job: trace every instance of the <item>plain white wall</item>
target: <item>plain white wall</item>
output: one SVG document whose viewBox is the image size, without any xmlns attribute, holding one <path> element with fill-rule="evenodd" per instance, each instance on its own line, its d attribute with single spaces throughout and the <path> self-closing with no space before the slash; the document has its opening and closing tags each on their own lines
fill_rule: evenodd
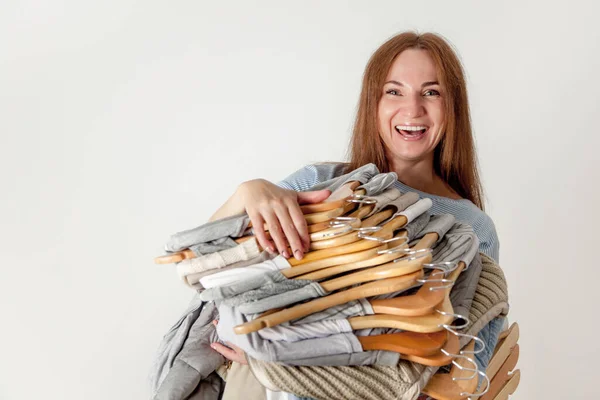
<svg viewBox="0 0 600 400">
<path fill-rule="evenodd" d="M 409 29 L 440 32 L 458 48 L 468 74 L 472 114 L 490 216 L 494 219 L 501 242 L 501 262 L 509 282 L 512 319 L 521 325 L 521 383 L 516 399 L 581 399 L 596 394 L 598 293 L 597 265 L 593 265 L 599 219 L 598 106 L 600 59 L 598 8 L 594 2 L 564 1 L 559 6 L 541 2 L 262 1 L 258 2 L 158 1 L 22 1 L 3 1 L 0 13 L 0 217 L 2 250 L 0 399 L 148 399 L 147 374 L 160 338 L 185 308 L 192 293 L 179 282 L 172 265 L 158 267 L 152 261 L 170 234 L 203 223 L 243 180 L 260 177 L 278 181 L 308 162 L 341 159 L 345 153 L 360 87 L 361 75 L 370 54 L 391 35 Z"/>
</svg>

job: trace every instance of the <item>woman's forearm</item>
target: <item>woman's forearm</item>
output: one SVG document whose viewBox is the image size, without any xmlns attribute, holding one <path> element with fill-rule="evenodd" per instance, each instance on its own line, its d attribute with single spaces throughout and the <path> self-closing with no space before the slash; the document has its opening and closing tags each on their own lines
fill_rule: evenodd
<svg viewBox="0 0 600 400">
<path fill-rule="evenodd" d="M 209 222 L 238 214 L 245 212 L 245 208 L 241 194 L 240 187 L 244 184 L 242 183 L 224 204 L 210 217 Z"/>
</svg>

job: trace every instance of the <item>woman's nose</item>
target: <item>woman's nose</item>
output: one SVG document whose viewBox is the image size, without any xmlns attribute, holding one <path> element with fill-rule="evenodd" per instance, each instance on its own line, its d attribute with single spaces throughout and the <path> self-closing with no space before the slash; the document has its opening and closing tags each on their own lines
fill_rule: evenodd
<svg viewBox="0 0 600 400">
<path fill-rule="evenodd" d="M 425 111 L 422 100 L 420 96 L 407 96 L 404 104 L 402 108 L 402 112 L 405 117 L 415 118 L 423 115 Z"/>
</svg>

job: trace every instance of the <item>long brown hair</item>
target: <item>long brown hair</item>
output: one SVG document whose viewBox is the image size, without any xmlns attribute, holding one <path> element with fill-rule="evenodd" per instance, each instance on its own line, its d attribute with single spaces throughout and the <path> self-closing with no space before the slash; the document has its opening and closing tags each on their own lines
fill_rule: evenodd
<svg viewBox="0 0 600 400">
<path fill-rule="evenodd" d="M 464 72 L 460 61 L 448 42 L 439 35 L 431 33 L 418 34 L 414 32 L 404 32 L 393 37 L 379 47 L 371 57 L 365 69 L 355 123 L 349 149 L 349 164 L 345 171 L 353 170 L 367 163 L 374 163 L 381 172 L 390 172 L 390 166 L 385 154 L 385 146 L 378 132 L 377 110 L 386 76 L 395 58 L 406 49 L 416 48 L 428 51 L 436 66 L 439 81 L 447 94 L 444 101 L 445 113 L 445 133 L 434 152 L 434 170 L 446 183 L 462 197 L 470 200 L 483 211 L 483 191 L 479 175 L 471 124 Z"/>
</svg>

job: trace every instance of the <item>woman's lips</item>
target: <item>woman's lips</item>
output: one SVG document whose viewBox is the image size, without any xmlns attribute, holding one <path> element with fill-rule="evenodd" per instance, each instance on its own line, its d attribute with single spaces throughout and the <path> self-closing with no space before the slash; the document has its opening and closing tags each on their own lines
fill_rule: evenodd
<svg viewBox="0 0 600 400">
<path fill-rule="evenodd" d="M 427 132 L 429 128 L 426 126 L 411 126 L 397 125 L 395 127 L 396 131 L 400 134 L 403 139 L 409 141 L 413 141 L 420 140 Z"/>
</svg>

